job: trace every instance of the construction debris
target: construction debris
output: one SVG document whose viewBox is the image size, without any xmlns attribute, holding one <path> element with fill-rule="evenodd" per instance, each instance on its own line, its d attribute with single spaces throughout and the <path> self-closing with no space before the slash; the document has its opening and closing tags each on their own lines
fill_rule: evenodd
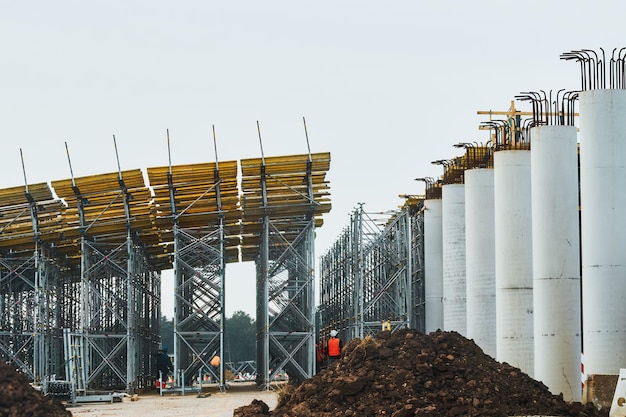
<svg viewBox="0 0 626 417">
<path fill-rule="evenodd" d="M 234 410 L 234 417 L 291 417 L 382 416 L 399 417 L 422 416 L 510 416 L 533 415 L 568 416 L 608 416 L 609 409 L 597 410 L 593 403 L 566 403 L 560 395 L 553 395 L 544 384 L 533 379 L 508 363 L 500 363 L 484 353 L 475 343 L 454 332 L 437 331 L 425 336 L 412 329 L 404 329 L 393 333 L 386 331 L 362 339 L 354 339 L 346 344 L 341 359 L 333 369 L 326 369 L 314 377 L 304 381 L 298 387 L 290 386 L 280 393 L 277 407 L 273 410 L 256 400 L 250 405 Z"/>
<path fill-rule="evenodd" d="M 62 403 L 55 399 L 46 397 L 30 385 L 24 375 L 20 374 L 13 368 L 4 362 L 0 360 L 0 381 L 2 381 L 2 395 L 0 395 L 0 416 L 5 417 L 16 417 L 20 416 L 39 417 L 72 417 L 71 412 L 67 411 Z"/>
</svg>

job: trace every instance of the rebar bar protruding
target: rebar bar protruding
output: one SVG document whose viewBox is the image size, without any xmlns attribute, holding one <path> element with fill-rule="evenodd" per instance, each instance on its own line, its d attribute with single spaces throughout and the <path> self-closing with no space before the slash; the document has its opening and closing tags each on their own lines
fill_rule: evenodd
<svg viewBox="0 0 626 417">
<path fill-rule="evenodd" d="M 413 179 L 416 181 L 423 181 L 425 184 L 425 192 L 427 192 L 432 187 L 435 182 L 435 179 L 432 177 L 421 177 Z"/>
<path fill-rule="evenodd" d="M 522 121 L 522 125 L 520 127 L 521 133 L 522 131 L 522 136 L 530 142 L 531 134 L 530 134 L 532 127 L 543 124 L 542 122 L 538 122 L 533 118 L 527 118 Z"/>
<path fill-rule="evenodd" d="M 413 180 L 418 181 L 423 181 L 425 184 L 425 189 L 424 194 L 427 199 L 431 199 L 439 197 L 441 196 L 437 196 L 433 194 L 435 194 L 434 188 L 434 185 L 437 181 L 432 177 L 419 177 L 421 178 L 416 178 Z"/>
<path fill-rule="evenodd" d="M 467 168 L 465 164 L 467 159 L 464 157 L 456 157 L 454 158 L 445 160 L 443 159 L 430 162 L 435 165 L 441 165 L 444 167 L 443 182 L 445 184 L 460 183 L 462 184 L 464 180 L 464 170 Z"/>
<path fill-rule="evenodd" d="M 614 88 L 626 88 L 625 80 L 626 82 L 625 71 L 626 47 L 622 47 L 617 53 L 614 64 L 615 68 L 615 77 Z"/>
<path fill-rule="evenodd" d="M 575 104 L 579 97 L 579 91 L 565 91 L 562 97 L 561 107 L 564 113 L 563 121 L 562 125 L 573 126 L 575 125 L 575 119 L 576 113 L 575 108 Z"/>
<path fill-rule="evenodd" d="M 421 181 L 425 182 L 426 187 L 432 186 L 434 184 L 435 180 L 433 177 L 419 177 L 421 178 L 416 178 L 413 180 L 417 181 Z"/>
<path fill-rule="evenodd" d="M 522 130 L 528 134 L 531 127 L 541 125 L 574 125 L 575 109 L 575 102 L 578 97 L 578 91 L 566 91 L 563 89 L 558 90 L 554 98 L 551 90 L 547 93 L 541 89 L 539 92 L 523 92 L 515 98 L 521 101 L 530 101 L 532 104 L 533 114 L 532 123 L 526 126 Z"/>
<path fill-rule="evenodd" d="M 626 46 L 620 49 L 614 48 L 612 52 L 611 57 L 609 68 L 609 88 L 613 89 L 617 89 L 624 88 L 624 68 L 625 70 L 623 52 L 626 51 Z"/>
<path fill-rule="evenodd" d="M 491 141 L 489 141 L 485 144 L 474 141 L 472 142 L 460 142 L 452 145 L 457 148 L 465 148 L 465 169 L 484 168 L 488 168 L 493 167 L 493 150 L 491 145 Z"/>
<path fill-rule="evenodd" d="M 599 47 L 600 55 L 591 49 L 586 49 L 576 50 L 561 54 L 560 58 L 566 60 L 574 60 L 580 62 L 581 72 L 581 90 L 603 89 L 607 88 L 607 64 L 608 66 L 608 88 L 613 89 L 625 89 L 625 72 L 624 60 L 626 56 L 621 55 L 626 48 L 619 49 L 614 48 L 611 54 L 611 58 L 607 62 L 604 49 Z"/>
<path fill-rule="evenodd" d="M 510 133 L 510 127 L 507 121 L 495 119 L 497 120 L 494 120 L 483 122 L 480 124 L 494 130 L 495 136 L 495 141 L 496 147 L 508 144 L 511 142 Z"/>
<path fill-rule="evenodd" d="M 526 126 L 534 122 L 531 118 L 525 118 L 520 120 L 520 126 L 518 126 L 517 139 L 517 143 L 522 144 L 530 144 L 531 140 L 530 131 L 530 129 L 524 129 L 523 126 Z"/>
<path fill-rule="evenodd" d="M 522 101 L 530 101 L 532 106 L 533 118 L 534 124 L 545 124 L 547 123 L 543 120 L 543 116 L 545 113 L 544 109 L 545 99 L 542 95 L 536 92 L 521 92 L 519 95 L 515 96 L 516 99 Z"/>
</svg>

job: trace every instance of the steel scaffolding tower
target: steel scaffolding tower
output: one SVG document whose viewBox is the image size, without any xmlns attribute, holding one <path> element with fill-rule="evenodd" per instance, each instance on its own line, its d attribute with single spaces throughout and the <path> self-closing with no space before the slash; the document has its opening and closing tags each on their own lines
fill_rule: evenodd
<svg viewBox="0 0 626 417">
<path fill-rule="evenodd" d="M 410 312 L 407 326 L 415 329 L 423 333 L 425 332 L 425 298 L 424 235 L 424 196 L 407 196 L 407 198 L 404 210 L 408 216 L 410 228 L 409 260 L 410 258 L 408 273 L 410 278 L 411 298 L 409 300 Z"/>
<path fill-rule="evenodd" d="M 322 225 L 321 215 L 331 210 L 328 195 L 328 184 L 325 177 L 330 165 L 330 153 L 320 153 L 279 157 L 247 159 L 241 161 L 243 204 L 242 243 L 242 257 L 244 261 L 255 260 L 257 273 L 257 383 L 265 389 L 278 372 L 284 369 L 292 380 L 303 380 L 312 376 L 315 368 L 314 261 L 314 229 Z"/>
<path fill-rule="evenodd" d="M 175 296 L 174 339 L 175 373 L 188 382 L 201 371 L 214 377 L 219 383 L 221 388 L 225 387 L 223 360 L 218 369 L 210 365 L 211 358 L 217 354 L 220 358 L 224 358 L 225 288 L 225 263 L 238 261 L 240 214 L 237 181 L 237 161 L 222 162 L 154 168 L 148 168 L 148 174 L 155 193 L 155 215 L 158 227 L 171 237 L 162 236 L 163 240 L 173 240 L 174 250 Z"/>
<path fill-rule="evenodd" d="M 74 366 L 68 369 L 83 370 L 68 376 L 80 390 L 95 388 L 123 389 L 131 392 L 151 381 L 151 356 L 156 348 L 160 315 L 160 271 L 152 268 L 149 262 L 146 245 L 155 239 L 150 216 L 150 191 L 145 185 L 142 173 L 139 169 L 128 171 L 52 182 L 57 195 L 68 203 L 68 208 L 63 215 L 68 227 L 61 230 L 61 238 L 57 250 L 67 253 L 71 260 L 80 265 L 80 325 L 74 329 L 70 342 L 81 346 L 80 355 L 73 356 Z"/>
<path fill-rule="evenodd" d="M 423 198 L 409 197 L 400 211 L 392 214 L 380 213 L 385 216 L 382 222 L 364 211 L 362 204 L 352 213 L 349 227 L 345 229 L 331 248 L 320 260 L 320 308 L 322 333 L 326 334 L 332 329 L 337 329 L 344 338 L 362 338 L 381 330 L 382 322 L 388 323 L 392 331 L 398 328 L 409 327 L 424 330 L 423 242 Z"/>
<path fill-rule="evenodd" d="M 50 256 L 51 251 L 49 241 L 54 229 L 58 226 L 60 213 L 64 208 L 63 204 L 53 198 L 52 191 L 46 183 L 4 189 L 0 191 L 0 358 L 18 368 L 30 379 L 37 382 L 57 371 L 61 365 L 62 339 L 59 328 L 65 318 L 60 315 L 60 306 L 65 288 L 59 278 L 59 267 Z"/>
<path fill-rule="evenodd" d="M 326 153 L 242 160 L 242 187 L 238 187 L 238 161 L 148 168 L 149 188 L 140 169 L 119 172 L 73 178 L 28 186 L 0 189 L 0 359 L 15 365 L 32 381 L 45 384 L 54 375 L 59 380 L 66 379 L 80 397 L 95 389 L 132 391 L 152 384 L 155 353 L 160 344 L 161 271 L 175 267 L 175 373 L 188 383 L 199 373 L 213 375 L 224 388 L 224 361 L 218 369 L 209 364 L 214 354 L 224 358 L 225 290 L 225 264 L 232 262 L 256 260 L 259 296 L 258 323 L 263 323 L 259 338 L 262 385 L 266 385 L 283 368 L 295 379 L 311 377 L 314 367 L 314 229 L 323 225 L 321 215 L 331 210 L 325 177 L 330 165 L 330 154 Z M 245 211 L 240 210 L 240 192 L 245 196 Z"/>
</svg>

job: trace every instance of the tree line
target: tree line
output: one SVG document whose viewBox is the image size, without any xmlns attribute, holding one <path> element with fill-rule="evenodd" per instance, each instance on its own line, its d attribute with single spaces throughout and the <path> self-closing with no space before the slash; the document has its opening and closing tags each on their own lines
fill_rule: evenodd
<svg viewBox="0 0 626 417">
<path fill-rule="evenodd" d="M 232 316 L 226 318 L 224 337 L 224 358 L 221 358 L 226 362 L 235 362 L 256 360 L 256 327 L 255 320 L 251 318 L 248 314 L 242 311 L 235 311 Z M 161 337 L 162 345 L 170 347 L 170 353 L 173 353 L 174 339 L 174 323 L 173 319 L 169 319 L 165 316 L 161 316 Z"/>
</svg>

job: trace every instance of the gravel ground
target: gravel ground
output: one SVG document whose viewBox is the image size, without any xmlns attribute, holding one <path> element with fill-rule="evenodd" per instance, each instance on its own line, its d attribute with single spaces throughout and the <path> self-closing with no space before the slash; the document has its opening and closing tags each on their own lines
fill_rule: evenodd
<svg viewBox="0 0 626 417">
<path fill-rule="evenodd" d="M 234 409 L 251 403 L 253 399 L 263 400 L 272 410 L 276 405 L 277 399 L 277 391 L 259 391 L 254 383 L 235 383 L 230 385 L 226 392 L 221 392 L 216 388 L 212 387 L 206 388 L 202 397 L 195 393 L 188 393 L 183 396 L 179 394 L 166 394 L 162 396 L 152 393 L 138 395 L 137 400 L 132 402 L 130 398 L 124 398 L 122 402 L 106 403 L 80 403 L 76 406 L 67 408 L 73 416 L 82 417 L 170 417 L 178 416 L 193 417 L 232 417 Z"/>
</svg>

